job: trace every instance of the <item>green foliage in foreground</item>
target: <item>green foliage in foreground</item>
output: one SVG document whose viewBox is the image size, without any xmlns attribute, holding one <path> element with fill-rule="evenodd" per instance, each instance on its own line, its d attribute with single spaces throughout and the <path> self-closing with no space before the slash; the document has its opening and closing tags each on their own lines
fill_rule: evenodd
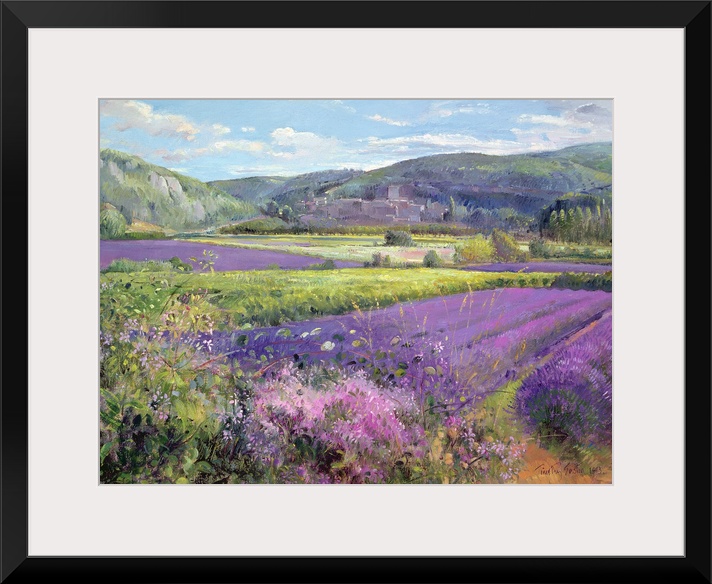
<svg viewBox="0 0 712 584">
<path fill-rule="evenodd" d="M 157 312 L 172 294 L 206 291 L 207 302 L 217 311 L 223 313 L 217 323 L 227 320 L 226 327 L 272 326 L 289 321 L 301 321 L 324 315 L 342 314 L 358 309 L 387 306 L 399 301 L 418 300 L 437 296 L 504 287 L 549 287 L 557 280 L 557 274 L 533 273 L 494 273 L 472 272 L 450 269 L 411 268 L 406 270 L 384 268 L 362 269 L 355 268 L 334 270 L 294 270 L 179 274 L 174 272 L 133 274 L 130 279 L 132 284 L 123 294 L 130 296 L 127 302 L 132 313 L 149 315 Z M 574 277 L 572 284 L 580 288 L 598 286 L 602 289 L 610 286 L 611 276 L 582 274 Z M 107 273 L 102 276 L 102 280 L 130 283 L 125 274 Z M 563 286 L 567 281 L 561 280 L 559 285 Z"/>
<path fill-rule="evenodd" d="M 486 413 L 474 405 L 458 410 L 456 418 L 437 407 L 434 395 L 412 397 L 413 388 L 385 387 L 377 381 L 404 370 L 393 352 L 391 365 L 375 352 L 374 359 L 379 361 L 378 373 L 342 377 L 343 369 L 320 365 L 303 367 L 281 363 L 273 359 L 273 347 L 256 344 L 251 352 L 267 365 L 256 370 L 213 352 L 211 336 L 216 321 L 204 294 L 180 294 L 173 290 L 159 312 L 149 316 L 132 308 L 128 290 L 142 287 L 134 277 L 125 284 L 103 282 L 100 307 L 100 482 L 115 484 L 140 483 L 285 483 L 321 482 L 354 483 L 496 483 L 511 482 L 521 466 L 524 443 L 516 431 L 499 435 L 485 429 Z M 439 378 L 451 375 L 438 366 L 425 374 Z M 208 337 L 199 342 L 193 341 L 198 334 Z M 295 425 L 295 403 L 299 420 Z M 269 428 L 279 429 L 276 435 Z"/>
<path fill-rule="evenodd" d="M 102 273 L 122 273 L 145 272 L 162 272 L 174 270 L 184 272 L 189 272 L 193 270 L 192 264 L 184 263 L 179 257 L 175 256 L 167 261 L 152 260 L 138 261 L 122 258 L 115 260 L 102 270 Z"/>
</svg>

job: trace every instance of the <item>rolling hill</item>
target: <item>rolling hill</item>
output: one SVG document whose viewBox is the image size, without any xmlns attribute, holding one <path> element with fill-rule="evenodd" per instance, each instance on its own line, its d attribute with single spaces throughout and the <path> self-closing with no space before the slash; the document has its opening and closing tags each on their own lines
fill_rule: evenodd
<svg viewBox="0 0 712 584">
<path fill-rule="evenodd" d="M 521 226 L 542 217 L 543 210 L 574 205 L 595 206 L 599 200 L 610 204 L 612 177 L 612 143 L 596 143 L 569 147 L 557 151 L 503 156 L 468 153 L 444 154 L 411 159 L 367 172 L 346 169 L 321 171 L 289 177 L 263 176 L 203 182 L 148 163 L 138 157 L 110 150 L 101 151 L 101 201 L 112 204 L 123 213 L 129 223 L 133 220 L 146 222 L 177 231 L 210 227 L 254 217 L 269 205 L 290 206 L 299 216 L 307 211 L 306 202 L 320 196 L 332 200 L 346 198 L 384 198 L 387 187 L 393 185 L 408 185 L 408 192 L 418 200 L 457 206 L 456 219 L 476 227 Z"/>
<path fill-rule="evenodd" d="M 554 152 L 500 156 L 471 153 L 443 154 L 408 160 L 362 174 L 332 190 L 333 197 L 363 197 L 368 188 L 385 184 L 413 184 L 416 195 L 445 200 L 451 196 L 468 206 L 487 208 L 512 207 L 516 210 L 528 214 L 548 204 L 567 193 L 584 193 L 595 192 L 604 196 L 612 181 L 611 170 L 611 143 L 602 143 L 571 147 Z"/>
<path fill-rule="evenodd" d="M 110 204 L 122 213 L 129 225 L 133 222 L 144 222 L 172 230 L 178 231 L 211 227 L 256 216 L 259 212 L 253 203 L 236 199 L 224 191 L 195 179 L 149 163 L 138 157 L 113 150 L 103 149 L 100 154 L 100 202 Z"/>
<path fill-rule="evenodd" d="M 313 173 L 291 177 L 253 177 L 207 183 L 229 193 L 241 200 L 263 206 L 273 199 L 278 205 L 298 206 L 306 199 L 326 195 L 330 199 L 383 197 L 386 186 L 397 184 L 410 185 L 412 194 L 419 198 L 447 204 L 451 198 L 470 213 L 516 214 L 532 218 L 538 217 L 542 209 L 573 193 L 595 196 L 610 201 L 612 177 L 612 143 L 593 143 L 548 152 L 500 156 L 472 153 L 443 154 L 402 161 L 392 165 L 367 172 L 344 170 Z"/>
<path fill-rule="evenodd" d="M 343 184 L 361 175 L 362 171 L 342 169 L 344 170 L 329 170 L 298 175 L 293 177 L 263 176 L 226 180 L 211 181 L 207 184 L 221 189 L 239 199 L 257 204 L 263 204 L 272 199 L 280 205 L 291 205 L 303 200 L 309 196 L 321 196 L 328 190 Z"/>
</svg>

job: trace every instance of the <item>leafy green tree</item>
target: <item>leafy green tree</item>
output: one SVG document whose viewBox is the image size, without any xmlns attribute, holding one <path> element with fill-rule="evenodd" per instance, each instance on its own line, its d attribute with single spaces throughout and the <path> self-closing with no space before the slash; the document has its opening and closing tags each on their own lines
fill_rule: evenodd
<svg viewBox="0 0 712 584">
<path fill-rule="evenodd" d="M 558 223 L 559 227 L 559 233 L 560 241 L 565 241 L 568 237 L 568 224 L 566 212 L 563 208 L 559 212 L 559 219 Z"/>
<path fill-rule="evenodd" d="M 103 209 L 100 214 L 100 239 L 119 239 L 123 237 L 126 231 L 126 219 L 120 212 L 115 209 Z"/>
<path fill-rule="evenodd" d="M 279 207 L 278 205 L 274 200 L 270 200 L 266 206 L 265 211 L 266 214 L 271 217 L 276 217 L 279 213 Z"/>
<path fill-rule="evenodd" d="M 411 247 L 415 246 L 411 234 L 405 231 L 401 231 L 387 230 L 384 236 L 384 245 L 388 246 Z"/>
<path fill-rule="evenodd" d="M 438 268 L 443 266 L 443 262 L 442 260 L 435 250 L 429 250 L 425 255 L 423 259 L 423 266 L 429 268 Z"/>
<path fill-rule="evenodd" d="M 544 239 L 540 238 L 535 238 L 530 241 L 529 246 L 529 251 L 532 257 L 541 258 L 549 258 L 551 255 L 551 250 L 549 246 Z"/>
<path fill-rule="evenodd" d="M 494 249 L 491 242 L 481 234 L 476 234 L 474 237 L 466 239 L 463 243 L 455 245 L 455 250 L 454 261 L 458 263 L 468 262 L 479 263 L 491 262 L 494 254 Z"/>
<path fill-rule="evenodd" d="M 604 213 L 602 227 L 602 239 L 606 241 L 612 241 L 612 215 L 610 209 L 606 209 Z"/>
<path fill-rule="evenodd" d="M 291 207 L 287 205 L 280 208 L 279 213 L 280 218 L 287 222 L 291 222 L 295 219 L 296 215 Z"/>
<path fill-rule="evenodd" d="M 494 257 L 495 261 L 507 262 L 523 260 L 526 255 L 519 247 L 516 241 L 508 234 L 498 229 L 494 229 L 491 236 L 492 245 L 494 249 Z"/>
<path fill-rule="evenodd" d="M 574 237 L 576 242 L 582 243 L 584 239 L 584 216 L 583 211 L 581 207 L 577 206 L 575 210 L 574 217 Z"/>
<path fill-rule="evenodd" d="M 558 241 L 560 240 L 560 229 L 559 218 L 557 212 L 553 210 L 550 216 L 549 227 L 549 231 L 552 238 Z"/>
<path fill-rule="evenodd" d="M 445 219 L 449 221 L 454 221 L 455 219 L 455 212 L 456 206 L 454 198 L 451 195 L 449 198 L 448 207 L 447 211 L 445 215 Z"/>
<path fill-rule="evenodd" d="M 590 207 L 586 207 L 585 212 L 584 226 L 584 230 L 585 238 L 586 242 L 590 242 L 594 240 L 593 227 L 593 215 Z"/>
</svg>

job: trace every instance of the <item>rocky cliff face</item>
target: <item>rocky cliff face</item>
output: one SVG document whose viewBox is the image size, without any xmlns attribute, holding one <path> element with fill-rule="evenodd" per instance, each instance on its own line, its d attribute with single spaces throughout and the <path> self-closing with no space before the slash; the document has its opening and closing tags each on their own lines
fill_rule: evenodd
<svg viewBox="0 0 712 584">
<path fill-rule="evenodd" d="M 165 168 L 150 164 L 137 157 L 110 150 L 103 150 L 100 157 L 101 202 L 111 204 L 123 214 L 129 224 L 136 220 L 147 222 L 179 231 L 213 226 L 254 216 L 258 213 L 253 205 L 235 199 L 218 188 L 207 185 L 196 179 L 178 174 Z"/>
</svg>

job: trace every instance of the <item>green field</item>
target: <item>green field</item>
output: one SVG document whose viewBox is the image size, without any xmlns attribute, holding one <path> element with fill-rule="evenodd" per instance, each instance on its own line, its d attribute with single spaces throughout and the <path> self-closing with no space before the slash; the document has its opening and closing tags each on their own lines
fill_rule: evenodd
<svg viewBox="0 0 712 584">
<path fill-rule="evenodd" d="M 556 274 L 479 273 L 448 269 L 357 269 L 322 271 L 269 271 L 178 274 L 174 273 L 108 273 L 101 276 L 101 282 L 118 284 L 111 287 L 111 295 L 121 294 L 122 304 L 128 307 L 128 314 L 159 314 L 165 305 L 176 295 L 207 290 L 208 301 L 223 317 L 217 321 L 229 326 L 263 326 L 310 319 L 322 315 L 342 314 L 358 308 L 384 307 L 399 301 L 416 300 L 465 292 L 503 287 L 547 287 L 555 281 Z"/>
<path fill-rule="evenodd" d="M 318 236 L 296 235 L 242 235 L 238 236 L 216 236 L 192 237 L 189 241 L 249 249 L 277 251 L 298 255 L 345 261 L 364 262 L 371 261 L 375 252 L 390 256 L 393 262 L 420 264 L 428 250 L 433 249 L 446 261 L 450 261 L 454 252 L 453 244 L 458 238 L 433 236 L 413 237 L 417 247 L 401 247 L 383 246 L 383 237 L 373 236 Z"/>
<path fill-rule="evenodd" d="M 424 255 L 430 250 L 435 250 L 447 266 L 453 266 L 454 245 L 466 241 L 468 237 L 442 236 L 412 236 L 416 247 L 398 247 L 384 246 L 382 237 L 371 235 L 308 235 L 274 234 L 272 235 L 228 235 L 191 237 L 189 241 L 249 249 L 278 251 L 298 255 L 345 261 L 370 262 L 375 252 L 390 256 L 391 262 L 410 265 L 422 263 Z M 561 245 L 549 244 L 552 253 L 548 258 L 532 257 L 528 261 L 540 261 L 555 260 L 574 263 L 610 263 L 613 249 L 609 246 L 574 244 Z M 522 252 L 529 253 L 529 242 L 519 240 L 518 245 Z"/>
</svg>

